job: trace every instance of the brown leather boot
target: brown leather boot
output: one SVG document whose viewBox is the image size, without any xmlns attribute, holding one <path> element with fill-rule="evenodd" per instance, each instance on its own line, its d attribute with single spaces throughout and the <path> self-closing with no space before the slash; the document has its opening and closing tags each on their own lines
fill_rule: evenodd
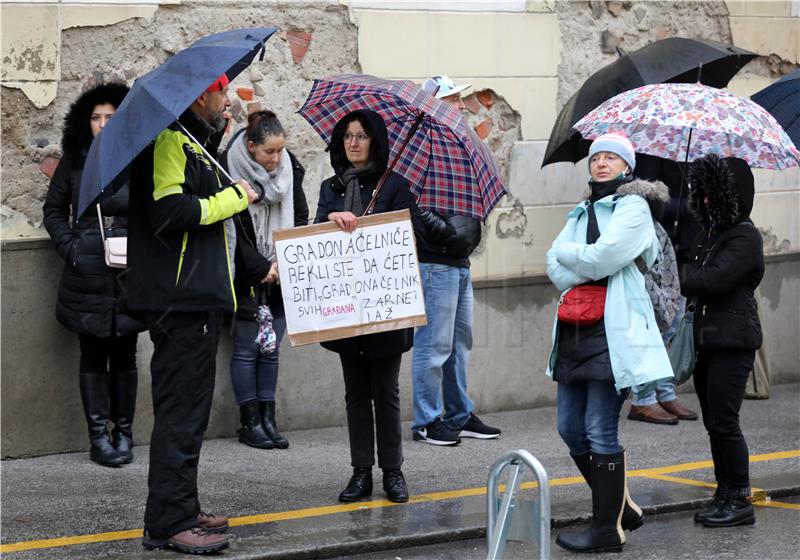
<svg viewBox="0 0 800 560">
<path fill-rule="evenodd" d="M 698 419 L 698 414 L 680 404 L 678 399 L 659 403 L 662 408 L 670 414 L 674 415 L 680 420 L 694 421 Z"/>
<path fill-rule="evenodd" d="M 201 511 L 197 517 L 198 526 L 210 533 L 223 533 L 227 531 L 229 527 L 229 521 L 227 516 L 210 514 Z"/>
<path fill-rule="evenodd" d="M 210 554 L 228 548 L 229 543 L 226 536 L 207 532 L 206 530 L 200 527 L 194 527 L 180 532 L 165 539 L 158 539 L 150 537 L 146 532 L 142 541 L 143 547 L 149 550 L 158 549 L 169 549 L 190 554 Z"/>
<path fill-rule="evenodd" d="M 657 404 L 643 406 L 631 405 L 627 419 L 631 420 L 640 421 L 657 424 L 666 424 L 673 425 L 679 422 L 678 417 L 669 413 Z"/>
</svg>

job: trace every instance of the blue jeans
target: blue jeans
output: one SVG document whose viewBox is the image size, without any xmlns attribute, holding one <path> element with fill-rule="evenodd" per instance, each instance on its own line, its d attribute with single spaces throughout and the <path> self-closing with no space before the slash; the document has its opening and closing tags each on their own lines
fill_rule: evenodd
<svg viewBox="0 0 800 560">
<path fill-rule="evenodd" d="M 669 379 L 658 380 L 655 390 L 650 392 L 640 398 L 635 387 L 632 388 L 632 398 L 631 403 L 635 406 L 648 406 L 663 402 L 668 402 L 676 399 L 674 380 Z"/>
<path fill-rule="evenodd" d="M 231 359 L 231 379 L 237 402 L 240 406 L 246 403 L 254 401 L 274 401 L 278 375 L 279 353 L 279 345 L 286 328 L 286 321 L 284 313 L 273 317 L 273 326 L 277 338 L 275 351 L 271 353 L 261 353 L 255 341 L 258 330 L 258 325 L 255 319 L 249 320 L 236 317 L 233 323 L 233 351 Z"/>
<path fill-rule="evenodd" d="M 655 391 L 652 391 L 645 395 L 641 396 L 638 395 L 636 386 L 632 387 L 632 398 L 631 403 L 635 406 L 649 406 L 657 403 L 668 402 L 676 399 L 674 380 L 668 379 L 662 379 L 656 384 Z M 666 345 L 675 332 L 683 314 L 677 314 L 672 324 L 662 335 L 662 339 Z"/>
<path fill-rule="evenodd" d="M 618 437 L 619 414 L 627 392 L 617 393 L 612 381 L 587 381 L 564 384 L 559 382 L 557 392 L 557 418 L 559 434 L 569 448 L 571 456 L 590 452 L 604 454 L 613 454 L 622 450 Z"/>
<path fill-rule="evenodd" d="M 428 323 L 415 331 L 412 364 L 413 398 L 414 420 L 411 431 L 419 430 L 441 416 L 446 428 L 456 431 L 460 430 L 469 418 L 474 406 L 466 391 L 467 364 L 472 344 L 473 294 L 469 268 L 430 263 L 419 263 Z"/>
</svg>

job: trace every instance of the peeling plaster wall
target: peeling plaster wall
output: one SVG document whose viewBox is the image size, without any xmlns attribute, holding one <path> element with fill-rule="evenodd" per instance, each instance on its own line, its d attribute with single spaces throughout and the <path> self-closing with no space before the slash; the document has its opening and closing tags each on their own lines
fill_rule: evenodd
<svg viewBox="0 0 800 560">
<path fill-rule="evenodd" d="M 762 55 L 746 66 L 731 83 L 731 89 L 741 95 L 749 96 L 780 76 L 796 68 L 798 60 L 781 58 L 776 52 L 791 52 L 792 40 L 800 52 L 800 42 L 793 39 L 800 29 L 800 19 L 789 15 L 789 1 L 755 2 L 670 2 L 662 1 L 618 2 L 595 1 L 555 2 L 562 47 L 558 66 L 557 107 L 558 111 L 590 74 L 618 58 L 617 47 L 628 52 L 669 36 L 696 37 L 731 43 L 754 50 Z M 493 279 L 531 274 L 545 270 L 545 252 L 563 225 L 566 214 L 582 196 L 588 176 L 586 163 L 559 163 L 540 168 L 547 142 L 546 136 L 527 137 L 515 144 L 511 158 L 508 189 L 511 193 L 490 218 L 484 257 L 473 262 L 473 277 Z M 753 218 L 765 234 L 765 251 L 781 252 L 796 248 L 800 239 L 800 227 L 794 211 L 786 210 L 800 207 L 800 168 L 781 171 L 755 170 L 757 196 Z M 783 31 L 773 35 L 770 26 Z M 496 87 L 498 95 L 504 94 L 502 88 Z"/>
<path fill-rule="evenodd" d="M 615 46 L 628 53 L 657 40 L 672 36 L 704 38 L 729 43 L 731 38 L 727 7 L 723 1 L 705 2 L 698 1 L 684 2 L 664 1 L 608 2 L 596 1 L 556 2 L 556 10 L 563 39 L 571 48 L 563 50 L 559 73 L 558 108 L 560 109 L 567 100 L 593 72 L 619 58 Z"/>
<path fill-rule="evenodd" d="M 185 1 L 179 5 L 161 5 L 150 21 L 142 18 L 130 19 L 110 26 L 69 28 L 61 32 L 60 73 L 56 100 L 38 111 L 20 90 L 2 87 L 2 194 L 0 201 L 4 207 L 4 237 L 14 236 L 5 227 L 5 216 L 18 211 L 38 227 L 42 218 L 41 207 L 49 181 L 44 172 L 54 168 L 53 158 L 60 157 L 61 124 L 68 106 L 83 90 L 100 81 L 123 80 L 132 85 L 134 78 L 154 68 L 169 56 L 207 34 L 236 27 L 275 25 L 283 30 L 268 40 L 265 59 L 250 66 L 263 77 L 254 83 L 249 78 L 255 74 L 244 72 L 231 86 L 231 100 L 243 109 L 240 119 L 246 118 L 246 103 L 235 94 L 238 87 L 258 88 L 264 95 L 254 95 L 254 101 L 278 113 L 287 132 L 288 146 L 303 162 L 308 172 L 305 183 L 312 206 L 322 177 L 327 171 L 324 144 L 302 118 L 295 114 L 310 89 L 313 78 L 327 74 L 359 71 L 356 29 L 349 20 L 347 8 L 334 0 L 294 3 L 271 1 Z M 309 33 L 310 43 L 298 49 L 296 32 Z M 26 236 L 46 236 L 45 230 L 24 231 Z M 17 214 L 12 214 L 20 225 L 24 222 Z"/>
</svg>

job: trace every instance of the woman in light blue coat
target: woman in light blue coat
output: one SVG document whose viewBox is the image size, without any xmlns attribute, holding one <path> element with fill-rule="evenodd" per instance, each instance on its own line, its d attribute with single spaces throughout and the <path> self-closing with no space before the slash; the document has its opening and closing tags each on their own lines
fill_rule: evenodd
<svg viewBox="0 0 800 560">
<path fill-rule="evenodd" d="M 589 152 L 590 196 L 569 213 L 565 226 L 547 253 L 548 277 L 562 293 L 560 307 L 571 289 L 584 285 L 605 287 L 602 316 L 593 322 L 578 325 L 556 318 L 548 373 L 558 384 L 558 430 L 576 464 L 592 489 L 593 517 L 591 526 L 583 532 L 559 534 L 556 543 L 569 550 L 580 552 L 620 551 L 625 543 L 624 529 L 634 530 L 644 523 L 641 511 L 628 495 L 625 479 L 625 456 L 618 438 L 619 413 L 629 388 L 673 376 L 642 275 L 655 261 L 660 251 L 648 203 L 640 193 L 651 183 L 632 179 L 636 153 L 628 139 L 619 134 L 605 134 L 593 142 Z M 591 288 L 602 298 L 602 288 Z M 569 315 L 558 313 L 566 320 Z"/>
</svg>

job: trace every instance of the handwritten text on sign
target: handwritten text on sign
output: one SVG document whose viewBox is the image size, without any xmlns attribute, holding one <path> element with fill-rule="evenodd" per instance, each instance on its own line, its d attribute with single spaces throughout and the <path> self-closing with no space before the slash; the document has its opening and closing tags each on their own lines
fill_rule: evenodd
<svg viewBox="0 0 800 560">
<path fill-rule="evenodd" d="M 424 324 L 425 313 L 413 230 L 407 210 L 360 218 L 358 229 L 351 234 L 342 231 L 334 224 L 322 224 L 275 232 L 276 248 L 289 336 L 293 344 L 302 344 Z"/>
</svg>

